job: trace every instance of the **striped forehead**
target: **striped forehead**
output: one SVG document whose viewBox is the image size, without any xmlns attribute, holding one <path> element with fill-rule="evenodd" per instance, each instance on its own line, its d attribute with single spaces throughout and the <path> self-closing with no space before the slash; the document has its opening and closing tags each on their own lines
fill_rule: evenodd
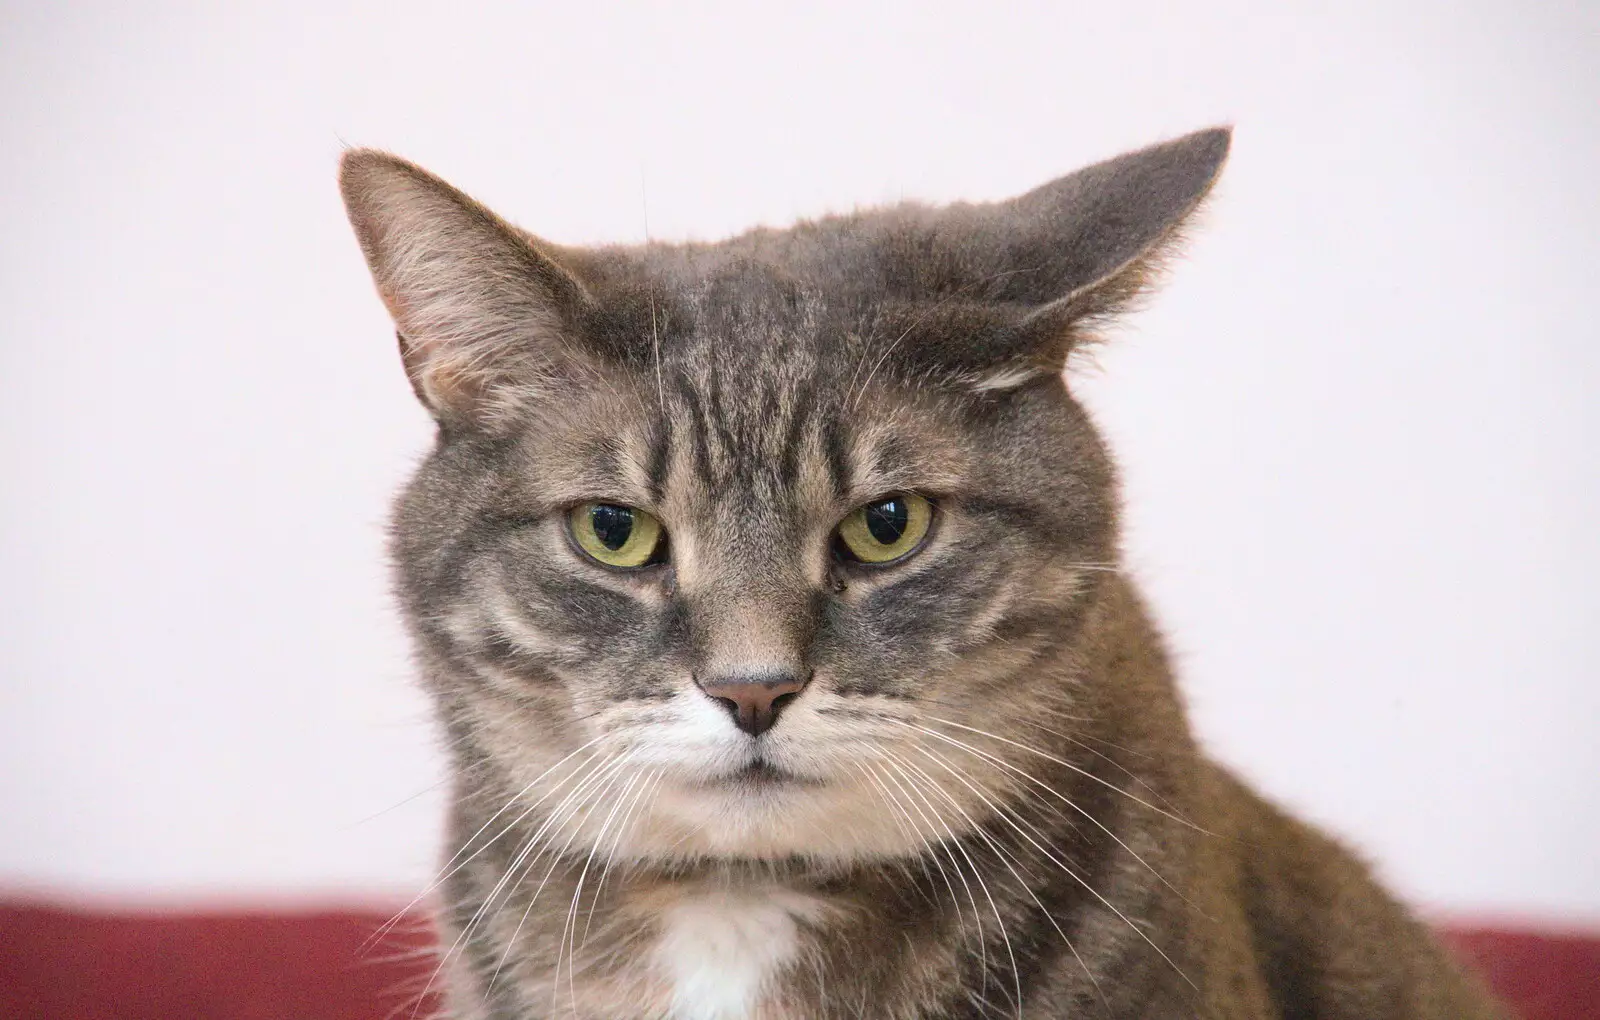
<svg viewBox="0 0 1600 1020">
<path fill-rule="evenodd" d="M 790 506 L 799 495 L 836 501 L 852 489 L 850 437 L 834 388 L 818 372 L 812 358 L 796 345 L 773 357 L 741 355 L 696 357 L 678 365 L 663 395 L 666 419 L 662 437 L 666 446 L 651 485 L 659 490 L 688 487 L 717 497 L 717 502 L 754 503 L 766 506 Z"/>
<path fill-rule="evenodd" d="M 822 525 L 830 529 L 842 514 L 866 499 L 904 488 L 949 489 L 959 456 L 940 414 L 931 419 L 911 392 L 889 383 L 881 362 L 895 345 L 830 307 L 825 295 L 754 265 L 742 264 L 679 289 L 639 387 L 657 413 L 645 461 L 649 498 L 681 527 L 715 528 L 733 542 L 738 534 L 802 536 Z"/>
</svg>

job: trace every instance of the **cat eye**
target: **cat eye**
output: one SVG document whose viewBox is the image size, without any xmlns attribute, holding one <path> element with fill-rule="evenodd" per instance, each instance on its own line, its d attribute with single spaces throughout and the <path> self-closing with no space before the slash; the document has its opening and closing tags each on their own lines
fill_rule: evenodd
<svg viewBox="0 0 1600 1020">
<path fill-rule="evenodd" d="M 573 508 L 568 514 L 568 525 L 574 541 L 590 557 L 606 566 L 625 569 L 641 567 L 658 561 L 663 543 L 663 530 L 656 518 L 642 510 L 624 505 L 609 503 L 586 503 Z"/>
<path fill-rule="evenodd" d="M 926 499 L 916 494 L 903 492 L 890 495 L 865 504 L 847 515 L 836 530 L 837 548 L 846 559 L 870 565 L 884 565 L 905 558 L 918 549 L 928 533 L 933 517 L 933 505 Z"/>
</svg>

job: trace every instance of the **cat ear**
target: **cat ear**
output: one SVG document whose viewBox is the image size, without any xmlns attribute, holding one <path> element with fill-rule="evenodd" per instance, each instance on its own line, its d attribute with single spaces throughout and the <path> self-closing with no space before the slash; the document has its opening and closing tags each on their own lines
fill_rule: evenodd
<svg viewBox="0 0 1600 1020">
<path fill-rule="evenodd" d="M 1231 129 L 1218 128 L 1202 131 L 1092 165 L 1005 203 L 1006 213 L 1017 224 L 1017 248 L 1010 257 L 1022 259 L 1020 282 L 1047 302 L 1038 314 L 1049 314 L 1050 309 L 1085 311 L 1113 307 L 1138 288 L 1141 278 L 1168 249 L 1185 222 L 1209 192 L 1220 173 L 1230 147 Z M 1034 255 L 1042 258 L 1036 270 L 1027 263 Z"/>
<path fill-rule="evenodd" d="M 397 326 L 402 358 L 415 392 L 439 422 L 446 427 L 489 428 L 538 385 L 569 373 L 584 361 L 570 341 L 570 325 L 588 299 L 581 285 L 535 242 L 467 196 L 413 164 L 383 152 L 359 148 L 343 155 L 339 180 L 346 209 L 382 299 Z"/>
<path fill-rule="evenodd" d="M 1069 174 L 995 207 L 1009 241 L 1004 241 L 1007 259 L 1014 263 L 1016 297 L 1038 301 L 1067 300 L 1121 277 L 1156 253 L 1204 199 L 1218 177 L 1230 145 L 1231 129 L 1213 128 L 1122 155 Z"/>
<path fill-rule="evenodd" d="M 955 206 L 935 215 L 932 232 L 917 250 L 918 279 L 906 280 L 910 291 L 949 305 L 977 304 L 1001 315 L 1007 327 L 986 333 L 978 344 L 942 341 L 928 354 L 982 391 L 1011 389 L 1041 375 L 1060 373 L 1071 351 L 1093 333 L 1094 324 L 1121 310 L 1147 287 L 1163 260 L 1175 248 L 1185 224 L 1213 186 L 1229 151 L 1231 129 L 1214 128 L 1142 149 L 1079 170 L 1011 200 L 987 205 Z"/>
</svg>

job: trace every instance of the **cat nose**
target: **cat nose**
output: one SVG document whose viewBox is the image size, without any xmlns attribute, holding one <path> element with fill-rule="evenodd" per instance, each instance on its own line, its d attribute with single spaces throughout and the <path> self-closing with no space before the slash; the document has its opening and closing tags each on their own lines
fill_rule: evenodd
<svg viewBox="0 0 1600 1020">
<path fill-rule="evenodd" d="M 787 672 L 736 674 L 697 682 L 705 693 L 728 710 L 739 729 L 753 736 L 757 736 L 771 729 L 780 713 L 806 685 L 809 680 Z"/>
</svg>

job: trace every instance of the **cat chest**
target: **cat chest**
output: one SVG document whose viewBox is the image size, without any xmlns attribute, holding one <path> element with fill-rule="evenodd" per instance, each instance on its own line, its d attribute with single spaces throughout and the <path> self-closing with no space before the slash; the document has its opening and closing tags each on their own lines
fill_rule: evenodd
<svg viewBox="0 0 1600 1020">
<path fill-rule="evenodd" d="M 743 1020 L 758 1014 L 767 1017 L 784 1015 L 772 1000 L 780 979 L 803 953 L 806 927 L 820 919 L 824 908 L 818 900 L 783 890 L 739 891 L 714 890 L 685 896 L 663 906 L 658 916 L 658 934 L 653 954 L 654 967 L 667 985 L 671 1020 Z"/>
</svg>

